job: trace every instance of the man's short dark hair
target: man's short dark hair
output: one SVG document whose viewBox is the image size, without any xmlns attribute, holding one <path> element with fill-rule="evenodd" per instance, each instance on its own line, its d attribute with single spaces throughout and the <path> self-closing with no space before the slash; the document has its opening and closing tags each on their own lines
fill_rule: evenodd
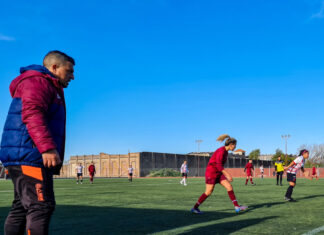
<svg viewBox="0 0 324 235">
<path fill-rule="evenodd" d="M 74 65 L 75 65 L 75 61 L 73 58 L 62 52 L 57 50 L 53 50 L 53 51 L 48 52 L 45 56 L 43 60 L 43 65 L 48 68 L 48 66 L 49 68 L 52 64 L 57 63 L 60 65 L 65 63 L 66 62 L 70 62 Z"/>
</svg>

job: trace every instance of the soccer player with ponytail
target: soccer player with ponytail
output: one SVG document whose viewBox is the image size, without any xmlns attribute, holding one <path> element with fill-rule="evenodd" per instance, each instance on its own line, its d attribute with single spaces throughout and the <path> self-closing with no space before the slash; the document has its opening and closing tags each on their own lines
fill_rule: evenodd
<svg viewBox="0 0 324 235">
<path fill-rule="evenodd" d="M 229 183 L 233 181 L 232 175 L 223 168 L 227 160 L 228 151 L 232 151 L 235 150 L 237 141 L 236 139 L 232 138 L 228 135 L 222 135 L 217 138 L 217 141 L 222 142 L 225 140 L 225 146 L 221 147 L 222 148 L 217 149 L 210 159 L 206 169 L 205 178 L 206 188 L 205 192 L 200 197 L 197 202 L 191 210 L 192 213 L 202 214 L 198 207 L 212 194 L 212 193 L 216 184 L 220 184 L 227 190 L 229 198 L 232 202 L 237 213 L 241 211 L 248 209 L 246 206 L 240 206 L 237 201 L 231 184 Z"/>
<path fill-rule="evenodd" d="M 285 200 L 291 202 L 295 202 L 295 201 L 291 196 L 293 192 L 293 190 L 296 184 L 296 175 L 299 169 L 301 169 L 304 174 L 305 177 L 309 178 L 309 172 L 304 170 L 304 168 L 305 160 L 309 158 L 309 151 L 305 149 L 303 149 L 302 151 L 301 149 L 299 156 L 286 167 L 285 166 L 284 170 L 287 170 L 287 181 L 289 182 L 289 186 L 286 193 L 285 198 Z"/>
</svg>

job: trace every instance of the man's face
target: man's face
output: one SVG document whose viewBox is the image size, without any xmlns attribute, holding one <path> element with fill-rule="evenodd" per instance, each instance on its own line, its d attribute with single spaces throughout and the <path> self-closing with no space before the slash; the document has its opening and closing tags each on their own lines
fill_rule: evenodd
<svg viewBox="0 0 324 235">
<path fill-rule="evenodd" d="M 65 62 L 65 63 L 59 66 L 54 69 L 53 69 L 52 73 L 58 78 L 61 84 L 64 88 L 68 87 L 70 81 L 74 79 L 74 67 L 72 63 L 70 62 Z"/>
</svg>

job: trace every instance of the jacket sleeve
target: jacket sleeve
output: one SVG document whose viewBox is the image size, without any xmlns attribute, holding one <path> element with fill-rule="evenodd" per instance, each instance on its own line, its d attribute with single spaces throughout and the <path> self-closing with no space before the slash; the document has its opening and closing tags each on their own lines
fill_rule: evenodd
<svg viewBox="0 0 324 235">
<path fill-rule="evenodd" d="M 49 150 L 57 148 L 47 124 L 46 115 L 54 95 L 51 89 L 52 84 L 48 80 L 41 77 L 32 77 L 26 79 L 19 84 L 19 86 L 22 102 L 22 121 L 26 126 L 28 132 L 40 153 L 43 153 Z"/>
</svg>

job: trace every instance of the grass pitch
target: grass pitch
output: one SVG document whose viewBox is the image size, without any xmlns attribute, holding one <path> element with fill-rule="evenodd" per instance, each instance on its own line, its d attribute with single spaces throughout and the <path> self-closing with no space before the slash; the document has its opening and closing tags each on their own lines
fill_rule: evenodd
<svg viewBox="0 0 324 235">
<path fill-rule="evenodd" d="M 71 179 L 55 179 L 55 190 L 57 206 L 51 221 L 50 234 L 78 235 L 83 234 L 214 234 L 302 234 L 324 225 L 324 179 L 310 181 L 305 179 L 297 179 L 297 185 L 292 196 L 299 202 L 293 203 L 285 202 L 283 198 L 288 184 L 284 180 L 284 186 L 275 186 L 275 179 L 256 179 L 256 186 L 244 186 L 245 179 L 236 178 L 233 183 L 234 191 L 240 204 L 250 206 L 246 213 L 236 214 L 224 188 L 217 185 L 212 196 L 208 198 L 199 208 L 206 213 L 202 215 L 190 214 L 190 210 L 198 198 L 204 191 L 204 178 L 189 179 L 189 185 L 185 187 L 179 184 L 180 179 L 135 179 L 131 184 L 125 179 L 96 179 L 94 184 L 90 185 L 87 178 L 81 186 Z M 0 235 L 2 232 L 3 224 L 10 207 L 13 196 L 13 187 L 11 181 L 0 181 Z"/>
</svg>

